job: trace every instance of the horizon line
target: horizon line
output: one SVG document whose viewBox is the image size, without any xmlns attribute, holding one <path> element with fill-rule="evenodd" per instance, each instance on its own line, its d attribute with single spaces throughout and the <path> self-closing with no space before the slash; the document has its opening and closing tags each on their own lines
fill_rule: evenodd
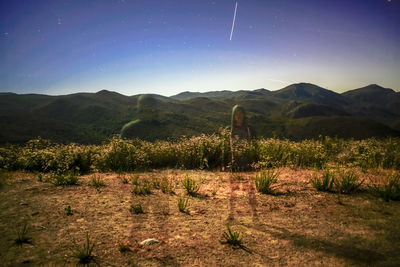
<svg viewBox="0 0 400 267">
<path fill-rule="evenodd" d="M 400 89 L 396 89 L 385 87 L 375 83 L 370 84 L 360 87 L 347 90 L 340 93 L 335 90 L 328 89 L 319 85 L 307 82 L 295 82 L 297 83 L 292 83 L 279 89 L 271 90 L 264 87 L 253 89 L 240 89 L 236 90 L 224 89 L 219 90 L 197 91 L 188 91 L 190 90 L 181 91 L 177 94 L 169 95 L 170 96 L 150 92 L 146 93 L 140 93 L 131 95 L 127 95 L 120 92 L 109 89 L 104 88 L 100 90 L 96 91 L 81 91 L 64 94 L 55 94 L 27 92 L 28 93 L 19 93 L 8 91 L 0 92 L 0 94 L 4 94 L 27 95 L 36 95 L 55 96 L 53 97 L 60 96 L 64 96 L 76 94 L 93 94 L 98 93 L 102 91 L 106 91 L 119 94 L 128 97 L 133 97 L 143 95 L 155 95 L 162 96 L 168 98 L 184 93 L 198 93 L 203 94 L 213 92 L 221 92 L 226 91 L 230 92 L 249 91 L 249 92 L 263 89 L 272 92 L 281 90 L 292 85 L 304 84 L 308 84 L 320 87 L 320 88 L 334 92 L 338 94 L 342 94 L 350 91 L 359 89 L 375 85 L 385 89 L 390 89 L 397 93 L 400 92 Z"/>
</svg>

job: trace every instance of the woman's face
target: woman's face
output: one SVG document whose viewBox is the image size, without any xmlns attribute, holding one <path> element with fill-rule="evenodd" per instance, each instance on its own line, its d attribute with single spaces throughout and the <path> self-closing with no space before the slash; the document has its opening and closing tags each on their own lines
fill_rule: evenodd
<svg viewBox="0 0 400 267">
<path fill-rule="evenodd" d="M 242 126 L 243 124 L 244 119 L 244 115 L 242 111 L 242 110 L 238 109 L 240 110 L 237 110 L 234 114 L 234 122 L 235 126 Z"/>
</svg>

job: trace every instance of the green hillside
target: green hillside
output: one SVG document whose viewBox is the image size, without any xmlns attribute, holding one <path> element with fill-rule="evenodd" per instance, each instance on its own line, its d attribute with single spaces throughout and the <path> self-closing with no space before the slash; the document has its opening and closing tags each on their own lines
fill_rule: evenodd
<svg viewBox="0 0 400 267">
<path fill-rule="evenodd" d="M 156 101 L 158 118 L 141 130 L 145 139 L 151 141 L 159 139 L 176 139 L 183 135 L 189 136 L 214 133 L 230 124 L 231 108 L 238 103 L 245 108 L 251 125 L 259 137 L 277 137 L 295 139 L 316 138 L 321 135 L 354 138 L 400 136 L 399 120 L 400 112 L 400 92 L 373 85 L 339 94 L 312 84 L 301 83 L 291 85 L 276 91 L 261 89 L 250 91 L 227 91 L 200 93 L 185 92 L 171 97 L 151 95 Z M 0 93 L 0 143 L 21 143 L 39 136 L 58 142 L 99 143 L 119 133 L 123 125 L 138 118 L 137 109 L 137 101 L 140 95 L 127 96 L 105 90 L 94 93 L 81 93 L 59 96 L 51 96 L 30 94 L 20 95 L 9 93 Z"/>
</svg>

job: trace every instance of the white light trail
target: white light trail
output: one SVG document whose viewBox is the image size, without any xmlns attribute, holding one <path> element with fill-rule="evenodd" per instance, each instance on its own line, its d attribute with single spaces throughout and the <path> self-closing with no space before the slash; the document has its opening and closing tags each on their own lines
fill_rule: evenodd
<svg viewBox="0 0 400 267">
<path fill-rule="evenodd" d="M 232 39 L 233 34 L 235 23 L 237 10 L 238 4 L 238 2 L 236 2 L 235 7 L 233 20 L 231 32 L 230 37 L 230 42 Z"/>
</svg>

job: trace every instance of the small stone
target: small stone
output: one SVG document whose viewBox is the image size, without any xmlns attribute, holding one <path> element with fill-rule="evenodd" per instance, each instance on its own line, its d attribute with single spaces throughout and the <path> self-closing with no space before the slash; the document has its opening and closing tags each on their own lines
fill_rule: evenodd
<svg viewBox="0 0 400 267">
<path fill-rule="evenodd" d="M 156 244 L 161 242 L 157 240 L 152 238 L 150 238 L 145 240 L 144 240 L 141 242 L 140 243 L 141 246 L 146 246 Z"/>
</svg>

